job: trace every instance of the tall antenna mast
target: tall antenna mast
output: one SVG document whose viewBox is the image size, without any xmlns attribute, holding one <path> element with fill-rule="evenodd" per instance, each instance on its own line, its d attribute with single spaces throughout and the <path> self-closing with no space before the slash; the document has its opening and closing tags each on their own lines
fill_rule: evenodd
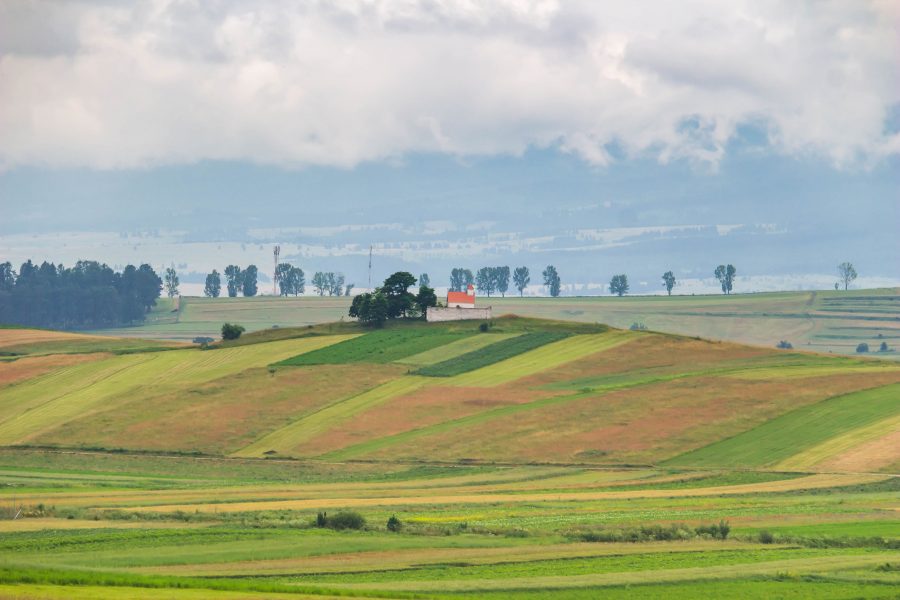
<svg viewBox="0 0 900 600">
<path fill-rule="evenodd" d="M 370 291 L 372 288 L 372 280 L 371 276 L 372 272 L 372 260 L 373 246 L 370 244 L 369 262 L 368 267 L 368 287 Z"/>
<path fill-rule="evenodd" d="M 280 252 L 281 250 L 280 245 L 275 245 L 273 253 L 274 255 L 274 264 L 275 268 L 273 272 L 273 295 L 278 295 L 278 289 L 277 289 L 279 277 L 278 268 Z"/>
</svg>

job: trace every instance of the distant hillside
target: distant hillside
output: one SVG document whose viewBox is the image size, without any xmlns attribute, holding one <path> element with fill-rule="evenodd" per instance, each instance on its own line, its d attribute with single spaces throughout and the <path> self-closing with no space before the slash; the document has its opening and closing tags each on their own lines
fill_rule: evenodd
<svg viewBox="0 0 900 600">
<path fill-rule="evenodd" d="M 729 467 L 807 471 L 824 470 L 873 471 L 899 468 L 900 365 L 890 362 L 753 347 L 650 332 L 610 329 L 604 326 L 523 318 L 502 318 L 487 332 L 479 332 L 477 323 L 398 323 L 382 330 L 363 330 L 354 325 L 286 330 L 248 337 L 245 344 L 207 350 L 191 349 L 125 354 L 63 357 L 48 365 L 45 357 L 24 357 L 0 367 L 0 444 L 160 451 L 258 457 L 290 457 L 330 460 L 534 463 L 625 465 L 670 463 L 682 467 Z"/>
<path fill-rule="evenodd" d="M 542 318 L 608 324 L 622 329 L 640 323 L 653 330 L 772 347 L 783 339 L 798 349 L 854 355 L 858 344 L 867 343 L 871 352 L 876 352 L 883 342 L 899 351 L 881 354 L 882 358 L 900 359 L 900 289 L 873 290 L 798 292 L 695 296 L 682 296 L 519 298 L 478 298 L 479 305 L 493 305 L 495 315 L 511 313 Z M 284 298 L 267 296 L 252 298 L 185 298 L 179 311 L 173 312 L 165 299 L 142 327 L 103 331 L 107 334 L 188 341 L 197 336 L 218 337 L 222 322 L 238 322 L 251 331 L 278 327 L 299 326 L 345 320 L 350 299 L 342 297 L 314 297 Z"/>
</svg>

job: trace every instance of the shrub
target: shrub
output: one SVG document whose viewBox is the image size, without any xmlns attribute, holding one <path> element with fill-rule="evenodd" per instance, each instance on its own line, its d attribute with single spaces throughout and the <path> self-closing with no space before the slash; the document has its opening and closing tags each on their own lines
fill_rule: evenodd
<svg viewBox="0 0 900 600">
<path fill-rule="evenodd" d="M 867 343 L 864 342 L 857 345 L 856 352 L 859 353 L 865 353 L 869 352 L 869 347 Z"/>
<path fill-rule="evenodd" d="M 889 348 L 886 342 L 883 341 L 880 346 L 879 348 L 879 352 L 888 352 L 889 350 Z"/>
<path fill-rule="evenodd" d="M 221 331 L 223 340 L 233 340 L 238 339 L 245 330 L 245 328 L 236 324 L 224 323 Z"/>
<path fill-rule="evenodd" d="M 692 529 L 683 524 L 675 524 L 664 526 L 658 524 L 643 526 L 637 528 L 613 529 L 573 532 L 568 536 L 587 542 L 641 542 L 687 540 L 703 535 L 707 535 L 719 539 L 726 539 L 731 527 L 723 521 L 718 524 L 703 526 Z"/>
<path fill-rule="evenodd" d="M 630 330 L 636 331 L 641 330 L 647 330 L 647 326 L 642 322 L 633 322 L 630 327 Z"/>
<path fill-rule="evenodd" d="M 699 536 L 708 536 L 717 539 L 726 540 L 730 532 L 730 525 L 722 519 L 718 524 L 704 525 L 696 527 L 694 532 Z"/>
<path fill-rule="evenodd" d="M 207 344 L 211 343 L 215 341 L 213 338 L 209 337 L 202 336 L 198 336 L 198 337 L 193 338 L 192 342 L 196 344 Z"/>
<path fill-rule="evenodd" d="M 343 511 L 335 514 L 334 516 L 325 518 L 325 527 L 337 530 L 353 529 L 358 530 L 365 527 L 366 522 L 363 516 L 353 511 Z"/>
<path fill-rule="evenodd" d="M 782 349 L 793 349 L 793 347 L 791 343 L 787 341 L 783 340 L 780 340 L 776 346 L 777 348 Z"/>
<path fill-rule="evenodd" d="M 770 544 L 774 543 L 775 539 L 773 534 L 767 530 L 763 530 L 758 533 L 758 541 L 763 544 Z"/>
<path fill-rule="evenodd" d="M 489 324 L 486 322 L 482 322 L 479 326 L 479 331 L 483 333 L 487 332 L 489 329 Z"/>
<path fill-rule="evenodd" d="M 386 527 L 388 531 L 394 532 L 398 532 L 402 529 L 402 524 L 400 520 L 393 514 L 387 521 Z"/>
<path fill-rule="evenodd" d="M 318 512 L 316 518 L 316 527 L 323 528 L 327 527 L 327 513 L 323 512 Z"/>
</svg>

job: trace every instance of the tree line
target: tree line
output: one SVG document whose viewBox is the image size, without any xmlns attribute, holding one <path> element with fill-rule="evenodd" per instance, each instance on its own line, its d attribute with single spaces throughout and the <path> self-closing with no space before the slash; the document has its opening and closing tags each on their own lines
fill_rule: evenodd
<svg viewBox="0 0 900 600">
<path fill-rule="evenodd" d="M 452 268 L 450 275 L 449 291 L 465 291 L 470 284 L 489 297 L 496 292 L 505 297 L 511 281 L 521 296 L 531 281 L 530 271 L 527 266 L 518 267 L 511 271 L 509 266 L 485 266 L 474 272 L 466 268 Z M 225 269 L 228 297 L 235 297 L 240 293 L 244 296 L 254 296 L 257 292 L 257 269 L 254 264 L 242 269 L 236 265 L 230 265 Z M 310 282 L 318 296 L 350 296 L 356 284 L 345 282 L 345 276 L 340 273 L 317 271 Z M 279 263 L 275 272 L 276 283 L 282 296 L 305 294 L 306 281 L 304 270 L 286 263 Z M 731 264 L 719 264 L 712 273 L 718 281 L 723 294 L 731 295 L 738 270 Z M 558 297 L 561 291 L 561 278 L 555 266 L 549 265 L 541 272 L 543 283 L 551 297 Z M 631 291 L 627 273 L 613 275 L 608 285 L 609 292 L 620 297 Z M 840 281 L 834 285 L 837 290 L 842 283 L 845 290 L 849 288 L 849 284 L 858 277 L 853 264 L 845 261 L 837 267 Z M 204 294 L 209 297 L 219 297 L 221 289 L 221 276 L 214 270 L 207 275 Z M 165 275 L 165 289 L 170 297 L 177 294 L 178 279 L 173 269 L 167 269 Z M 663 286 L 669 296 L 678 283 L 674 271 L 668 270 L 661 277 Z M 418 279 L 420 285 L 430 289 L 430 279 L 427 273 L 422 273 Z"/>
<path fill-rule="evenodd" d="M 141 323 L 160 295 L 163 281 L 149 264 L 128 265 L 119 273 L 105 264 L 94 261 L 79 261 L 72 267 L 47 262 L 37 265 L 28 260 L 16 271 L 10 262 L 0 263 L 0 322 L 35 327 L 72 330 L 114 327 Z"/>
<path fill-rule="evenodd" d="M 243 269 L 237 265 L 229 265 L 224 269 L 225 285 L 228 297 L 236 297 L 240 294 L 245 297 L 257 296 L 258 290 L 258 268 L 252 264 Z M 297 296 L 305 293 L 306 289 L 305 271 L 288 263 L 279 263 L 276 267 L 274 275 L 276 285 L 281 296 Z M 331 272 L 316 272 L 310 282 L 318 295 L 341 296 L 349 296 L 355 286 L 353 283 L 346 284 L 344 274 Z M 222 275 L 215 269 L 205 277 L 204 296 L 218 299 L 222 290 Z M 177 287 L 177 276 L 175 278 Z"/>
<path fill-rule="evenodd" d="M 474 285 L 481 292 L 490 297 L 492 293 L 499 293 L 504 297 L 509 288 L 510 278 L 521 296 L 531 280 L 529 268 L 525 266 L 517 267 L 511 273 L 510 266 L 497 266 L 493 267 L 482 267 L 474 275 L 471 270 L 464 268 L 455 268 L 451 270 L 449 291 L 465 291 L 469 285 Z M 548 265 L 542 273 L 543 281 L 551 296 L 557 297 L 561 290 L 561 281 L 556 268 L 552 265 Z"/>
</svg>

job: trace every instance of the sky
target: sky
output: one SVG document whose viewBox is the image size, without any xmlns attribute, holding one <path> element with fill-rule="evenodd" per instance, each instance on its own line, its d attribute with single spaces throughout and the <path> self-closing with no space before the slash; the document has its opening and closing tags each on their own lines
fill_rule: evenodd
<svg viewBox="0 0 900 600">
<path fill-rule="evenodd" d="M 369 247 L 373 247 L 375 281 L 396 269 L 430 273 L 433 283 L 444 285 L 453 266 L 527 265 L 536 284 L 544 265 L 556 264 L 568 293 L 601 293 L 612 274 L 628 273 L 636 293 L 660 293 L 660 273 L 672 269 L 683 282 L 681 293 L 715 290 L 712 271 L 721 262 L 738 267 L 737 291 L 831 288 L 837 263 L 850 259 L 860 273 L 859 286 L 900 285 L 900 5 L 891 0 L 829 2 L 711 1 L 602 3 L 598 2 L 429 0 L 324 2 L 44 1 L 5 0 L 0 6 L 0 260 L 147 262 L 157 266 L 174 264 L 192 286 L 213 268 L 254 262 L 271 275 L 271 245 L 282 244 L 282 258 L 305 269 L 342 271 L 361 288 L 367 286 Z"/>
</svg>

